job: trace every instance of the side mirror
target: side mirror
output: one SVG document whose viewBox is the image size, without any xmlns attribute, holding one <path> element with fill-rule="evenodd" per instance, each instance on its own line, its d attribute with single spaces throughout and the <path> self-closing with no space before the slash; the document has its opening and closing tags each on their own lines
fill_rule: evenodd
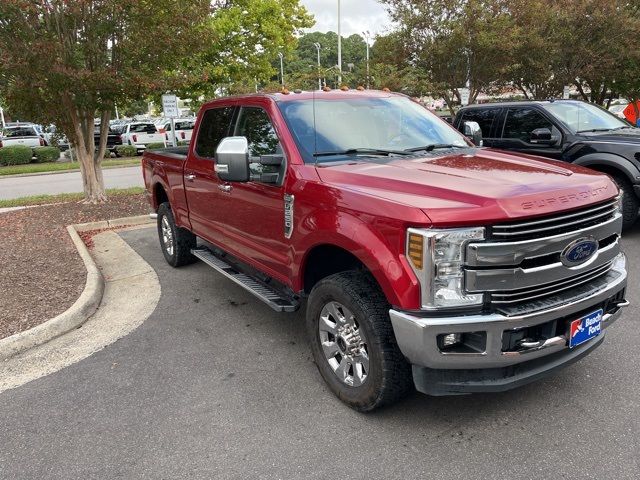
<svg viewBox="0 0 640 480">
<path fill-rule="evenodd" d="M 216 160 L 215 170 L 221 180 L 232 182 L 248 182 L 250 178 L 248 141 L 246 137 L 225 137 L 217 147 L 215 156 Z"/>
<path fill-rule="evenodd" d="M 474 121 L 464 121 L 463 132 L 465 136 L 469 137 L 476 146 L 482 146 L 483 144 L 482 136 L 482 132 L 480 127 L 478 123 Z"/>
<path fill-rule="evenodd" d="M 530 135 L 530 143 L 535 144 L 550 145 L 556 142 L 552 137 L 552 133 L 550 129 L 546 128 L 539 128 L 532 131 Z"/>
</svg>

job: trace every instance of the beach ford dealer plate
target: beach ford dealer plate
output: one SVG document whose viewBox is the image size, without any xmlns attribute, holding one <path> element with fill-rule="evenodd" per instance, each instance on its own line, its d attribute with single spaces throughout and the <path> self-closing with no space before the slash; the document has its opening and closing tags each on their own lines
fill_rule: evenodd
<svg viewBox="0 0 640 480">
<path fill-rule="evenodd" d="M 569 332 L 569 347 L 572 348 L 585 342 L 599 335 L 602 332 L 601 323 L 603 315 L 603 309 L 598 310 L 571 322 Z"/>
</svg>

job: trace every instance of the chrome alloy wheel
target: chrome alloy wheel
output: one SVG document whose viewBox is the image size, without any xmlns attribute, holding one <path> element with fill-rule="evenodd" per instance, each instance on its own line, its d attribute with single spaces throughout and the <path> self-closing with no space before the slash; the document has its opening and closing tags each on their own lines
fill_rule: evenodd
<svg viewBox="0 0 640 480">
<path fill-rule="evenodd" d="M 174 250 L 174 246 L 173 233 L 170 225 L 168 220 L 166 216 L 163 216 L 161 222 L 162 236 L 163 244 L 165 248 L 168 255 L 172 257 Z"/>
<path fill-rule="evenodd" d="M 369 373 L 369 358 L 366 338 L 352 312 L 340 303 L 333 301 L 326 304 L 322 309 L 319 322 L 319 337 L 324 355 L 329 365 L 340 381 L 349 386 L 358 387 L 366 381 Z"/>
</svg>

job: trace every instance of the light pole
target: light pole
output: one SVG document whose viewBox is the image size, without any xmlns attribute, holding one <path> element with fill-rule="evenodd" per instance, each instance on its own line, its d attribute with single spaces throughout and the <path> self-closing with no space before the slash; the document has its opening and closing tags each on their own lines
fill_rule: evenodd
<svg viewBox="0 0 640 480">
<path fill-rule="evenodd" d="M 280 65 L 281 81 L 281 85 L 284 89 L 284 80 L 283 61 L 283 55 L 280 51 L 278 54 L 278 56 L 280 60 Z"/>
<path fill-rule="evenodd" d="M 370 32 L 366 30 L 363 34 L 365 39 L 366 45 L 366 88 L 369 89 L 370 87 L 370 45 L 369 47 Z"/>
<path fill-rule="evenodd" d="M 338 88 L 342 87 L 342 59 L 341 36 L 341 4 L 340 0 L 338 0 L 338 26 L 337 30 L 338 38 Z"/>
<path fill-rule="evenodd" d="M 318 90 L 322 90 L 321 73 L 321 66 L 320 51 L 321 47 L 320 43 L 316 42 L 315 41 L 314 45 L 317 51 L 317 63 L 318 73 L 317 71 L 318 77 Z"/>
<path fill-rule="evenodd" d="M 2 107 L 0 107 L 0 116 L 1 124 L 2 128 L 5 128 L 6 124 L 5 123 L 4 112 Z"/>
</svg>

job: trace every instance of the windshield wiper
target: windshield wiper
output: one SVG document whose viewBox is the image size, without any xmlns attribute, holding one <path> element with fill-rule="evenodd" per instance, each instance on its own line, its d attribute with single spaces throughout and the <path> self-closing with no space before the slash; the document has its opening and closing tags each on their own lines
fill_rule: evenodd
<svg viewBox="0 0 640 480">
<path fill-rule="evenodd" d="M 610 131 L 614 129 L 608 128 L 593 128 L 595 129 L 591 129 L 579 130 L 575 132 L 578 133 L 586 133 L 595 132 Z"/>
<path fill-rule="evenodd" d="M 431 151 L 435 149 L 461 148 L 467 148 L 467 146 L 464 146 L 452 144 L 432 144 L 418 147 L 409 148 L 404 150 L 406 152 Z"/>
<path fill-rule="evenodd" d="M 367 154 L 374 155 L 409 155 L 409 151 L 399 150 L 373 149 L 367 148 L 352 148 L 347 150 L 339 151 L 334 151 L 316 152 L 312 155 L 315 157 L 349 155 Z"/>
</svg>

